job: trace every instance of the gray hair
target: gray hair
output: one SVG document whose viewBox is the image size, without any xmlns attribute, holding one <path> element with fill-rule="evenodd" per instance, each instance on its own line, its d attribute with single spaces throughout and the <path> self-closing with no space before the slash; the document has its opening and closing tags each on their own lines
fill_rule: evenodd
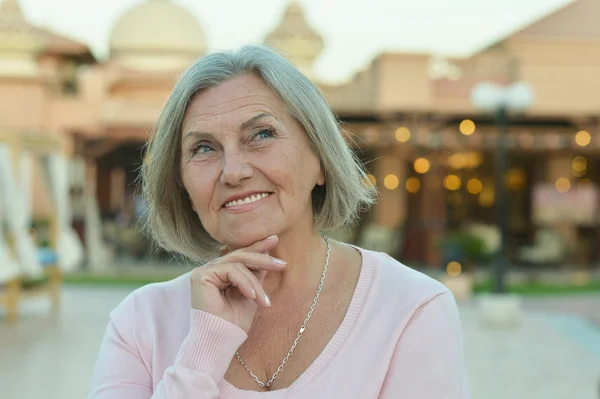
<svg viewBox="0 0 600 399">
<path fill-rule="evenodd" d="M 279 96 L 288 111 L 302 125 L 308 136 L 313 150 L 319 158 L 325 174 L 325 186 L 315 186 L 312 195 L 314 226 L 317 231 L 325 231 L 344 227 L 355 223 L 361 210 L 365 209 L 376 200 L 376 190 L 368 181 L 364 168 L 349 146 L 334 114 L 319 89 L 290 62 L 270 49 L 259 46 L 245 46 L 235 51 L 214 52 L 199 59 L 184 72 L 176 84 L 161 113 L 147 146 L 145 158 L 141 171 L 142 186 L 148 205 L 145 229 L 160 247 L 183 256 L 193 261 L 204 262 L 218 253 L 219 243 L 210 236 L 192 208 L 188 193 L 181 182 L 181 127 L 186 109 L 194 95 L 203 90 L 217 86 L 233 78 L 251 73 L 256 74 Z"/>
</svg>

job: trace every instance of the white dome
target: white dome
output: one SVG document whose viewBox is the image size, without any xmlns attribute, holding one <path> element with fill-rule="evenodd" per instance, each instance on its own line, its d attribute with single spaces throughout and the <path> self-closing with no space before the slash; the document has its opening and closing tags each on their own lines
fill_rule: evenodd
<svg viewBox="0 0 600 399">
<path fill-rule="evenodd" d="M 204 33 L 199 23 L 191 13 L 187 10 L 169 0 L 145 0 L 144 2 L 130 9 L 119 18 L 112 31 L 110 42 L 110 56 L 116 61 L 128 67 L 139 69 L 179 69 L 204 53 L 206 49 Z"/>
</svg>

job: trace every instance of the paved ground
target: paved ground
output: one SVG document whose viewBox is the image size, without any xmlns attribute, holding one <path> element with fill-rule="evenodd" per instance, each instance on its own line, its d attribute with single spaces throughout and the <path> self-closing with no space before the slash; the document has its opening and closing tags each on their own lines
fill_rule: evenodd
<svg viewBox="0 0 600 399">
<path fill-rule="evenodd" d="M 475 303 L 461 305 L 461 316 L 463 320 L 468 366 L 474 399 L 598 399 L 597 386 L 600 379 L 600 328 L 585 317 L 600 314 L 600 295 L 573 297 L 532 298 L 525 301 L 526 317 L 519 329 L 507 331 L 490 331 L 482 328 L 478 322 Z M 24 306 L 25 317 L 15 326 L 6 325 L 0 313 L 0 397 L 8 399 L 80 399 L 86 397 L 92 371 L 109 312 L 132 289 L 124 288 L 66 287 L 64 295 L 64 307 L 58 316 L 48 315 L 48 303 L 44 299 L 31 301 Z"/>
<path fill-rule="evenodd" d="M 518 329 L 507 331 L 493 331 L 483 328 L 479 325 L 474 304 L 461 306 L 461 310 L 466 346 L 466 356 L 474 399 L 600 399 L 597 389 L 600 382 L 600 327 L 577 313 L 561 313 L 553 311 L 556 305 L 561 304 L 558 308 L 569 307 L 555 299 L 544 299 L 536 298 L 526 300 L 525 307 L 526 311 L 524 321 Z M 595 302 L 596 313 L 600 312 L 600 296 L 588 298 L 561 298 L 565 302 L 575 307 L 580 301 L 590 307 L 585 309 L 591 311 Z M 577 309 L 578 313 L 585 313 L 585 310 Z"/>
</svg>

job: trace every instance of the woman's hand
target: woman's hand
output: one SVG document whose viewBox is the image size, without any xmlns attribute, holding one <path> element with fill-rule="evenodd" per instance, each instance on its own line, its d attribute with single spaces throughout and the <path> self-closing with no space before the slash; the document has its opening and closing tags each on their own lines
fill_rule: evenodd
<svg viewBox="0 0 600 399">
<path fill-rule="evenodd" d="M 268 271 L 280 271 L 285 267 L 286 263 L 270 256 L 266 253 L 277 245 L 278 239 L 275 235 L 248 246 L 226 254 L 202 266 L 195 268 L 191 274 L 191 294 L 192 308 L 212 314 L 238 326 L 248 333 L 258 306 L 271 307 L 270 301 L 261 285 Z"/>
</svg>

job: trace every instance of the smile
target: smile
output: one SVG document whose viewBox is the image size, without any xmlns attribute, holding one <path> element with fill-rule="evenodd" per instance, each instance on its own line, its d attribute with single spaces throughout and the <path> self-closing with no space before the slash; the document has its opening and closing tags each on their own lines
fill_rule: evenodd
<svg viewBox="0 0 600 399">
<path fill-rule="evenodd" d="M 224 207 L 227 208 L 234 206 L 238 206 L 243 205 L 250 204 L 257 201 L 262 199 L 265 198 L 271 194 L 272 193 L 263 192 L 265 193 L 260 193 L 254 194 L 244 198 L 231 201 L 228 202 L 224 204 Z"/>
</svg>

